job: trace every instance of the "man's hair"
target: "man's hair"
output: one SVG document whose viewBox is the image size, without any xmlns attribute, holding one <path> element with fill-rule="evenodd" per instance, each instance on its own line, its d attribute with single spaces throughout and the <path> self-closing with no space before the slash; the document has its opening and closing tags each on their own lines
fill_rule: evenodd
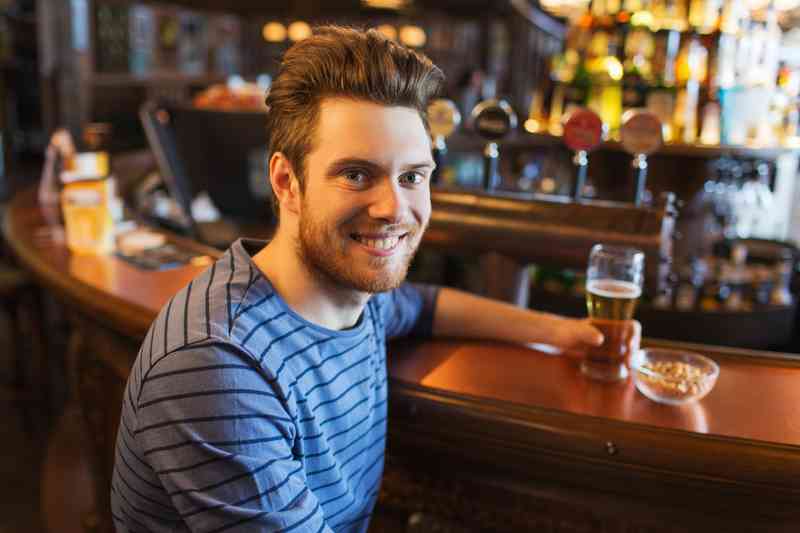
<svg viewBox="0 0 800 533">
<path fill-rule="evenodd" d="M 362 31 L 352 28 L 329 25 L 315 28 L 313 35 L 295 44 L 285 53 L 278 72 L 266 98 L 268 112 L 269 158 L 276 152 L 282 152 L 290 162 L 303 190 L 306 155 L 312 152 L 321 101 L 329 97 L 344 97 L 390 106 L 404 106 L 417 110 L 427 130 L 426 107 L 430 99 L 440 91 L 444 80 L 443 72 L 425 56 L 388 39 L 375 30 Z M 279 209 L 277 198 L 272 197 L 276 215 Z"/>
</svg>

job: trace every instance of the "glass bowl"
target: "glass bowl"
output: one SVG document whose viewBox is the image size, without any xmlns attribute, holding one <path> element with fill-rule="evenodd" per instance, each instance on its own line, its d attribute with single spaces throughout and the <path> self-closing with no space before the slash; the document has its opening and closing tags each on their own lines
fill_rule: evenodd
<svg viewBox="0 0 800 533">
<path fill-rule="evenodd" d="M 648 348 L 634 353 L 631 359 L 631 368 L 635 386 L 645 396 L 656 402 L 671 405 L 680 405 L 696 401 L 704 397 L 713 389 L 719 374 L 719 365 L 707 357 L 690 351 L 654 348 Z"/>
</svg>

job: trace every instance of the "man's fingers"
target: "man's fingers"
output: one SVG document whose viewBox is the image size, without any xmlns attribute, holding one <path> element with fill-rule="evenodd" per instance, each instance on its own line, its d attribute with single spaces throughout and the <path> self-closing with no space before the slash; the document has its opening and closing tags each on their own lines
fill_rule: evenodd
<svg viewBox="0 0 800 533">
<path fill-rule="evenodd" d="M 583 328 L 581 334 L 581 340 L 586 344 L 593 346 L 598 346 L 602 345 L 604 341 L 604 337 L 602 333 L 587 320 L 582 322 Z"/>
</svg>

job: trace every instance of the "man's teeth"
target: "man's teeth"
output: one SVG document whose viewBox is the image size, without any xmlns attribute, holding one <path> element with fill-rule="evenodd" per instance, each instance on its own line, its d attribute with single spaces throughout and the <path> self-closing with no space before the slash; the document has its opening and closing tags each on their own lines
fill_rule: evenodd
<svg viewBox="0 0 800 533">
<path fill-rule="evenodd" d="M 388 250 L 393 248 L 397 245 L 399 241 L 399 237 L 392 237 L 381 239 L 367 239 L 360 236 L 356 236 L 357 240 L 368 247 L 383 250 Z"/>
</svg>

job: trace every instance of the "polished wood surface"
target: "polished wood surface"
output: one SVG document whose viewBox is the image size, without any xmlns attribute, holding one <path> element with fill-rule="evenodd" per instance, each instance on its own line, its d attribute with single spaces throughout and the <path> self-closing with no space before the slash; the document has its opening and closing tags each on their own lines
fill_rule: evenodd
<svg viewBox="0 0 800 533">
<path fill-rule="evenodd" d="M 683 406 L 668 406 L 655 403 L 638 392 L 632 380 L 619 383 L 604 383 L 587 379 L 578 370 L 576 361 L 563 356 L 555 356 L 526 347 L 493 343 L 432 341 L 421 344 L 406 344 L 393 351 L 389 358 L 390 375 L 395 379 L 449 392 L 495 401 L 510 402 L 524 406 L 558 410 L 569 413 L 610 419 L 659 428 L 796 446 L 800 446 L 800 360 L 774 359 L 770 365 L 741 358 L 710 355 L 720 364 L 720 376 L 714 389 L 700 402 Z"/>
<path fill-rule="evenodd" d="M 17 194 L 7 212 L 4 221 L 4 232 L 8 243 L 21 262 L 45 285 L 87 310 L 93 311 L 124 331 L 133 335 L 143 336 L 159 309 L 181 288 L 202 271 L 206 267 L 189 265 L 166 271 L 151 271 L 143 270 L 113 255 L 72 255 L 66 246 L 58 207 L 42 207 L 37 204 L 35 190 L 30 189 Z M 169 238 L 179 244 L 211 257 L 220 255 L 220 251 L 192 242 L 187 242 L 176 237 Z"/>
<path fill-rule="evenodd" d="M 380 501 L 409 513 L 433 513 L 450 525 L 468 515 L 475 522 L 455 531 L 559 530 L 616 532 L 645 531 L 795 531 L 800 518 L 800 363 L 794 355 L 647 340 L 645 344 L 683 347 L 709 355 L 721 365 L 720 379 L 712 393 L 696 405 L 676 408 L 658 405 L 641 396 L 630 382 L 611 386 L 582 379 L 573 360 L 503 343 L 438 341 L 396 343 L 389 346 L 390 417 L 386 479 Z M 72 256 L 65 249 L 57 215 L 37 207 L 32 192 L 14 197 L 3 222 L 6 239 L 25 267 L 75 313 L 72 321 L 82 343 L 74 365 L 86 430 L 98 511 L 87 518 L 98 522 L 97 531 L 111 531 L 107 503 L 114 437 L 118 423 L 121 393 L 140 341 L 159 308 L 204 267 L 187 267 L 161 272 L 144 272 L 113 256 Z M 182 245 L 215 258 L 220 252 L 182 241 Z M 477 490 L 485 493 L 477 504 L 464 495 Z"/>
</svg>

